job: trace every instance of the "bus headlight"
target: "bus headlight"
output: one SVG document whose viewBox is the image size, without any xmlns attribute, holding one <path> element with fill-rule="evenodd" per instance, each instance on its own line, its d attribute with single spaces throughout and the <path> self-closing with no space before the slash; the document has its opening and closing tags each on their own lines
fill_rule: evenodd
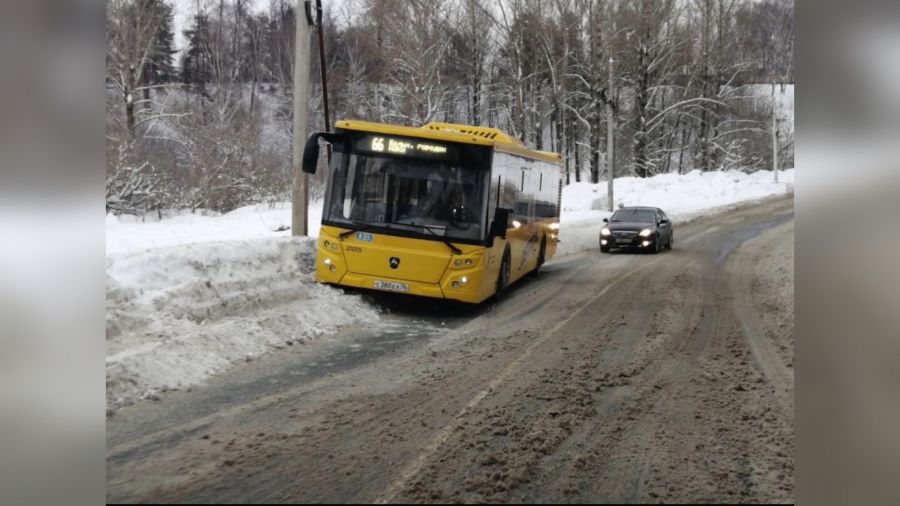
<svg viewBox="0 0 900 506">
<path fill-rule="evenodd" d="M 460 279 L 461 284 L 463 285 L 467 284 L 469 280 L 468 280 L 467 276 L 464 276 L 460 278 Z"/>
<path fill-rule="evenodd" d="M 474 264 L 474 260 L 470 258 L 464 259 L 455 259 L 453 262 L 453 267 L 455 268 L 472 267 Z"/>
<path fill-rule="evenodd" d="M 457 281 L 453 281 L 451 285 L 453 287 L 451 288 L 457 289 L 460 287 L 460 283 Z"/>
</svg>

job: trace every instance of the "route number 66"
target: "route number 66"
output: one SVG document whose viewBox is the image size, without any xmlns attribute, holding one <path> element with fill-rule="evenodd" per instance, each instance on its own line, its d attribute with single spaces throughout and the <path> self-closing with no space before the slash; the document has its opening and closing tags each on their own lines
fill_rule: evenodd
<svg viewBox="0 0 900 506">
<path fill-rule="evenodd" d="M 371 148 L 374 152 L 375 151 L 383 152 L 385 148 L 384 145 L 384 138 L 378 137 L 374 137 L 372 140 Z"/>
</svg>

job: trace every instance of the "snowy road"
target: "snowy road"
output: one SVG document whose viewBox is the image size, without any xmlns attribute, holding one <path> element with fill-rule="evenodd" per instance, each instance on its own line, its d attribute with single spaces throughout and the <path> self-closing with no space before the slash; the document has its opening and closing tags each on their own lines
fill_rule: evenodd
<svg viewBox="0 0 900 506">
<path fill-rule="evenodd" d="M 110 502 L 398 502 L 486 502 L 793 501 L 794 464 L 793 393 L 793 198 L 738 209 L 676 228 L 675 250 L 657 255 L 581 253 L 547 265 L 543 278 L 521 283 L 500 303 L 471 308 L 394 300 L 382 302 L 392 309 L 374 334 L 361 323 L 333 338 L 288 348 L 213 378 L 208 384 L 123 408 L 107 421 L 107 491 Z"/>
</svg>

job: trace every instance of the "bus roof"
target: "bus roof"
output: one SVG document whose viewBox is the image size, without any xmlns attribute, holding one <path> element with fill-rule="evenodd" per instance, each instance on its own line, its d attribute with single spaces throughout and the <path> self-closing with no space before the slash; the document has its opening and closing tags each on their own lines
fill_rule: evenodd
<svg viewBox="0 0 900 506">
<path fill-rule="evenodd" d="M 562 164 L 559 153 L 534 150 L 525 147 L 519 140 L 509 136 L 499 129 L 448 123 L 431 122 L 421 127 L 400 126 L 388 124 L 353 120 L 341 120 L 336 123 L 336 128 L 393 135 L 424 138 L 434 140 L 492 146 L 496 150 L 558 164 Z"/>
</svg>

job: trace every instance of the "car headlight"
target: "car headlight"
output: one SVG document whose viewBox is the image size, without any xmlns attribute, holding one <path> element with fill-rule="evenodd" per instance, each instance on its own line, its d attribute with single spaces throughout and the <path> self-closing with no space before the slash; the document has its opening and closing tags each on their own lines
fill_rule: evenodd
<svg viewBox="0 0 900 506">
<path fill-rule="evenodd" d="M 611 234 L 610 230 L 608 228 L 604 227 L 605 228 L 601 229 L 600 234 L 603 236 L 610 236 Z"/>
<path fill-rule="evenodd" d="M 639 235 L 642 237 L 648 237 L 654 232 L 650 229 L 645 229 L 641 231 Z"/>
</svg>

